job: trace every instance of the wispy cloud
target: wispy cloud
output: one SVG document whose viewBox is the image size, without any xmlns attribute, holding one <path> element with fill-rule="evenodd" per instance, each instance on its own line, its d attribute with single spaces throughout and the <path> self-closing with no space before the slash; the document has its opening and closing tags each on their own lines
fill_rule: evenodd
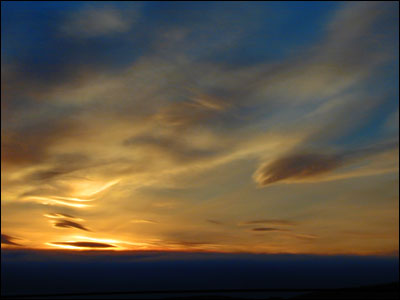
<svg viewBox="0 0 400 300">
<path fill-rule="evenodd" d="M 129 221 L 132 223 L 137 223 L 141 224 L 139 223 L 149 224 L 153 224 L 157 223 L 157 222 L 153 220 L 143 219 L 136 219 Z"/>
<path fill-rule="evenodd" d="M 293 233 L 295 234 L 291 234 L 290 236 L 295 238 L 298 239 L 303 240 L 310 241 L 320 238 L 316 235 L 311 234 L 307 234 Z"/>
<path fill-rule="evenodd" d="M 278 228 L 268 227 L 256 227 L 258 228 L 253 228 L 252 231 L 261 232 L 284 232 L 289 231 L 291 230 Z"/>
<path fill-rule="evenodd" d="M 282 225 L 287 226 L 285 225 L 291 226 L 295 225 L 298 223 L 291 221 L 287 220 L 275 219 L 258 219 L 260 220 L 255 220 L 240 222 L 239 225 L 255 225 L 259 224 L 272 225 Z"/>
<path fill-rule="evenodd" d="M 137 15 L 133 14 L 127 15 L 117 9 L 109 7 L 99 7 L 88 7 L 72 13 L 66 17 L 65 23 L 61 26 L 61 31 L 69 35 L 80 37 L 95 37 L 105 35 L 115 34 L 128 31 L 133 23 L 136 21 Z"/>
<path fill-rule="evenodd" d="M 45 216 L 45 217 L 58 219 L 61 218 L 65 218 L 76 219 L 80 220 L 79 219 L 71 215 L 62 213 L 48 213 L 43 215 Z"/>
</svg>

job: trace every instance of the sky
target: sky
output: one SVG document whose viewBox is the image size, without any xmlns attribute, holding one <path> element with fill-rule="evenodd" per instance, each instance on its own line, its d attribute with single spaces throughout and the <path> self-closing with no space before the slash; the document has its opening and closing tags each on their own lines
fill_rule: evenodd
<svg viewBox="0 0 400 300">
<path fill-rule="evenodd" d="M 69 250 L 160 251 L 270 254 L 355 255 L 398 256 L 399 244 L 399 139 L 399 61 L 398 2 L 47 2 L 1 2 L 1 249 Z"/>
</svg>

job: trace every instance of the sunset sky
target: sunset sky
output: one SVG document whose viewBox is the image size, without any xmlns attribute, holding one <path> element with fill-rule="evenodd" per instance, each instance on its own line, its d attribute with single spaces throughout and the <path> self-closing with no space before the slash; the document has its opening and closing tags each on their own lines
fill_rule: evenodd
<svg viewBox="0 0 400 300">
<path fill-rule="evenodd" d="M 32 249 L 149 250 L 266 253 L 318 254 L 395 255 L 399 248 L 399 72 L 399 2 L 166 2 L 5 2 L 1 2 L 1 248 Z"/>
</svg>

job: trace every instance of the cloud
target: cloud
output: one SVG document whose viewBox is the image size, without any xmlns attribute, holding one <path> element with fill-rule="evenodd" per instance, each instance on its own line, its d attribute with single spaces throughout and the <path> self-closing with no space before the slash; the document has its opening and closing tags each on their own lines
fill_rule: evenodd
<svg viewBox="0 0 400 300">
<path fill-rule="evenodd" d="M 167 244 L 172 245 L 176 245 L 190 247 L 197 247 L 202 246 L 215 245 L 214 243 L 203 241 L 193 241 L 187 240 L 189 241 L 165 241 Z"/>
<path fill-rule="evenodd" d="M 280 181 L 288 179 L 299 179 L 313 177 L 333 170 L 339 167 L 343 162 L 336 156 L 316 154 L 293 154 L 295 155 L 288 156 L 278 159 L 270 164 L 265 166 L 259 170 L 256 179 L 259 185 L 264 186 Z"/>
<path fill-rule="evenodd" d="M 290 236 L 295 238 L 297 239 L 309 241 L 313 240 L 318 239 L 318 236 L 317 235 L 309 234 L 291 234 Z"/>
<path fill-rule="evenodd" d="M 209 250 L 213 249 L 216 250 L 218 249 L 227 242 L 232 239 L 232 236 L 227 232 L 216 230 L 185 231 L 180 228 L 179 227 L 178 231 L 165 231 L 161 239 L 160 238 L 161 245 L 166 245 L 171 248 L 177 248 L 181 249 L 190 248 L 201 250 Z"/>
<path fill-rule="evenodd" d="M 317 181 L 322 178 L 325 179 L 324 175 L 328 174 L 341 167 L 349 165 L 372 156 L 377 155 L 394 150 L 398 148 L 398 141 L 389 140 L 374 145 L 356 149 L 350 149 L 334 154 L 308 153 L 291 153 L 262 166 L 254 173 L 254 180 L 262 187 L 278 182 L 293 182 L 306 180 Z M 339 177 L 333 177 L 330 179 L 341 178 Z"/>
<path fill-rule="evenodd" d="M 85 8 L 68 15 L 65 22 L 61 27 L 61 31 L 68 35 L 79 37 L 95 37 L 125 32 L 129 30 L 136 17 L 135 15 L 127 15 L 118 10 L 113 8 L 97 7 L 88 7 L 90 8 Z"/>
<path fill-rule="evenodd" d="M 288 231 L 290 230 L 277 228 L 267 227 L 259 227 L 257 228 L 253 228 L 252 231 L 256 231 L 258 232 L 263 231 L 268 232 L 266 231 L 270 232 L 275 231 L 277 232 Z"/>
<path fill-rule="evenodd" d="M 12 241 L 17 238 L 14 237 L 12 237 L 10 236 L 5 234 L 1 234 L 1 244 L 5 244 L 10 245 L 19 246 L 21 245 Z"/>
<path fill-rule="evenodd" d="M 294 87 L 287 90 L 292 96 L 300 98 L 319 98 L 337 94 L 351 86 L 355 86 L 370 76 L 374 69 L 393 58 L 395 54 L 393 45 L 389 42 L 395 35 L 394 29 L 398 20 L 394 12 L 393 3 L 365 2 L 343 4 L 325 28 L 325 37 L 311 49 L 306 58 L 302 57 L 293 68 L 289 67 L 288 74 L 294 81 L 284 81 Z"/>
<path fill-rule="evenodd" d="M 136 219 L 134 220 L 129 221 L 132 223 L 141 223 L 150 224 L 159 223 L 153 220 L 141 219 Z"/>
<path fill-rule="evenodd" d="M 204 94 L 198 94 L 190 92 L 193 95 L 189 95 L 187 100 L 173 103 L 160 109 L 158 113 L 154 117 L 155 120 L 163 124 L 176 127 L 181 127 L 190 126 L 208 121 L 219 116 L 231 107 L 232 103 L 222 100 L 215 96 Z"/>
<path fill-rule="evenodd" d="M 198 161 L 213 157 L 219 154 L 222 150 L 217 148 L 213 149 L 205 149 L 198 147 L 194 147 L 189 143 L 182 139 L 178 139 L 175 135 L 168 136 L 146 135 L 142 135 L 140 136 L 135 136 L 124 141 L 123 144 L 136 150 L 141 149 L 148 155 L 154 154 L 160 161 L 163 158 L 168 158 L 178 163 L 186 163 L 194 161 Z"/>
<path fill-rule="evenodd" d="M 36 170 L 30 173 L 26 176 L 25 180 L 29 181 L 48 182 L 59 177 L 70 174 L 76 171 L 89 168 L 94 166 L 94 164 L 88 155 L 81 153 L 66 153 L 58 155 L 52 155 L 47 158 L 47 160 L 52 166 L 45 169 Z"/>
<path fill-rule="evenodd" d="M 311 241 L 317 239 L 318 237 L 317 235 L 311 234 L 295 233 L 291 231 L 293 230 L 271 227 L 258 227 L 256 228 L 252 228 L 251 231 L 258 232 L 279 232 L 281 233 L 280 238 L 285 238 L 283 239 L 289 238 L 293 238 L 306 241 Z"/>
<path fill-rule="evenodd" d="M 207 222 L 218 225 L 222 225 L 225 224 L 219 221 L 208 219 Z"/>
<path fill-rule="evenodd" d="M 111 244 L 94 242 L 88 242 L 79 241 L 75 242 L 52 242 L 51 244 L 63 246 L 70 246 L 82 248 L 111 248 L 115 247 L 115 246 Z"/>
<path fill-rule="evenodd" d="M 62 213 L 50 213 L 43 215 L 49 218 L 66 218 L 77 219 L 77 218 L 71 215 Z"/>
<path fill-rule="evenodd" d="M 54 223 L 55 228 L 56 227 L 63 228 L 75 228 L 86 231 L 90 231 L 90 230 L 86 228 L 82 225 L 78 223 L 67 220 L 61 220 L 63 221 L 58 221 Z"/>
<path fill-rule="evenodd" d="M 76 124 L 67 118 L 52 116 L 34 123 L 35 124 L 24 124 L 17 129 L 7 128 L 7 134 L 2 136 L 1 147 L 1 159 L 7 166 L 22 165 L 30 165 L 40 163 L 48 159 L 51 155 L 49 152 L 49 147 L 73 135 L 77 128 Z M 51 174 L 44 174 L 43 177 L 55 175 L 56 172 Z"/>
<path fill-rule="evenodd" d="M 254 225 L 258 224 L 275 225 L 296 225 L 297 223 L 290 221 L 286 220 L 270 219 L 265 219 L 263 220 L 255 220 L 247 221 L 239 223 L 239 225 Z"/>
</svg>

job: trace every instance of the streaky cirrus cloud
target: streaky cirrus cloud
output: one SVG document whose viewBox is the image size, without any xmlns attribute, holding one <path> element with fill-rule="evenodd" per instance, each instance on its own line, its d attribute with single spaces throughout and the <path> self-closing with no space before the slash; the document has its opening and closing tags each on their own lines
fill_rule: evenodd
<svg viewBox="0 0 400 300">
<path fill-rule="evenodd" d="M 132 223 L 152 224 L 158 223 L 157 221 L 146 219 L 136 219 L 129 221 Z"/>
<path fill-rule="evenodd" d="M 133 13 L 127 14 L 122 11 L 112 7 L 97 7 L 93 6 L 91 7 L 83 8 L 77 11 L 73 12 L 66 16 L 64 23 L 61 27 L 61 32 L 62 32 L 68 35 L 79 37 L 96 37 L 105 35 L 116 34 L 128 31 L 133 23 L 136 21 L 137 15 Z"/>
<path fill-rule="evenodd" d="M 312 241 L 319 238 L 317 235 L 309 234 L 294 233 L 289 236 L 296 238 L 297 239 L 308 241 Z"/>
<path fill-rule="evenodd" d="M 289 221 L 290 220 L 266 219 L 259 219 L 257 220 L 253 220 L 241 222 L 240 221 L 239 225 L 254 225 L 258 224 L 273 225 L 284 225 L 292 226 L 297 224 L 297 222 Z"/>
<path fill-rule="evenodd" d="M 252 228 L 252 231 L 261 232 L 286 232 L 291 230 L 278 228 L 270 227 L 258 227 L 256 228 Z"/>
</svg>

